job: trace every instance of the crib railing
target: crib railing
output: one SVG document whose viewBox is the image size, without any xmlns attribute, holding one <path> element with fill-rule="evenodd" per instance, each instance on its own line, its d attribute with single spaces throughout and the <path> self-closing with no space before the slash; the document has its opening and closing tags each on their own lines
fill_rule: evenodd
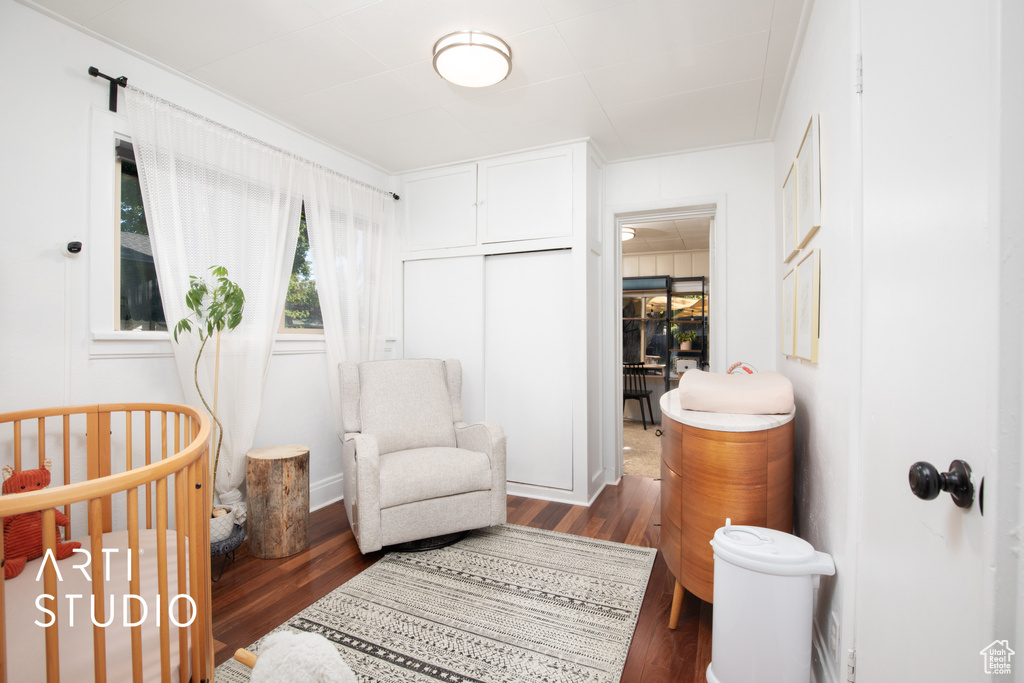
<svg viewBox="0 0 1024 683">
<path fill-rule="evenodd" d="M 43 551 L 55 552 L 58 541 L 55 508 L 61 508 L 70 521 L 63 529 L 63 541 L 72 537 L 72 527 L 82 526 L 77 517 L 84 511 L 88 542 L 83 544 L 95 559 L 102 557 L 104 532 L 126 529 L 132 566 L 140 566 L 139 528 L 155 529 L 157 553 L 159 629 L 161 681 L 171 681 L 171 638 L 177 638 L 179 683 L 213 680 L 213 646 L 210 587 L 208 446 L 211 422 L 205 413 L 184 405 L 138 403 L 53 408 L 0 414 L 0 465 L 11 464 L 15 470 L 40 468 L 48 458 L 51 462 L 51 487 L 38 491 L 0 496 L 0 517 L 42 511 Z M 103 571 L 92 571 L 92 599 L 97 611 L 92 627 L 94 681 L 106 681 L 108 665 L 106 654 L 105 605 Z M 61 680 L 58 626 L 61 607 L 55 598 L 43 598 L 41 605 L 57 616 L 45 629 L 46 679 L 49 683 Z M 0 571 L 0 683 L 8 683 L 8 635 L 5 614 L 5 582 Z M 132 680 L 143 681 L 142 625 L 131 626 Z M 46 596 L 57 596 L 57 570 L 53 562 L 43 562 L 43 586 Z M 193 616 L 187 600 L 178 600 L 172 613 L 170 595 L 190 595 L 196 608 Z M 129 592 L 139 596 L 139 571 L 129 574 Z M 131 625 L 140 623 L 138 602 L 130 601 Z M 65 680 L 87 680 L 87 671 L 65 672 Z M 174 534 L 176 557 L 168 557 L 167 533 Z M 168 568 L 174 561 L 178 585 L 169 585 Z M 0 526 L 0 561 L 3 557 L 3 532 Z"/>
</svg>

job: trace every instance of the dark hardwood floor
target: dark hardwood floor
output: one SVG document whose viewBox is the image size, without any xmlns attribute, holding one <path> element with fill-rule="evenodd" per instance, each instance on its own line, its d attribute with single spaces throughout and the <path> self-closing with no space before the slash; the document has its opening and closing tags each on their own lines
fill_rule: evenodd
<svg viewBox="0 0 1024 683">
<path fill-rule="evenodd" d="M 311 513 L 311 546 L 304 552 L 278 560 L 261 560 L 247 556 L 245 543 L 236 552 L 236 560 L 228 565 L 220 581 L 213 584 L 213 627 L 218 665 L 232 656 L 235 650 L 249 644 L 375 562 L 383 553 L 361 556 L 351 533 L 343 504 L 336 503 Z M 685 597 L 677 630 L 667 629 L 674 582 L 659 552 L 656 560 L 621 679 L 622 683 L 703 683 L 711 654 L 711 606 L 688 593 Z M 606 487 L 590 508 L 509 496 L 507 522 L 648 547 L 657 547 L 659 535 L 659 482 L 651 478 L 625 476 L 619 485 Z M 220 569 L 220 558 L 213 560 L 214 577 Z"/>
</svg>

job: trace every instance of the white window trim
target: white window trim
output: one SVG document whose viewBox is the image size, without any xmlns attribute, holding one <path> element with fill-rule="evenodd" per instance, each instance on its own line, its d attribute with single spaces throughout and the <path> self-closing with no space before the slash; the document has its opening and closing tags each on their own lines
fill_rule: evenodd
<svg viewBox="0 0 1024 683">
<path fill-rule="evenodd" d="M 91 113 L 89 171 L 89 237 L 84 249 L 89 261 L 89 328 L 88 351 L 90 359 L 143 358 L 173 358 L 171 335 L 165 331 L 118 331 L 116 317 L 119 310 L 116 293 L 119 246 L 114 230 L 119 210 L 116 200 L 117 192 L 114 170 L 114 140 L 119 137 L 130 140 L 128 121 L 125 117 L 99 108 L 92 108 Z M 322 354 L 327 352 L 323 333 L 294 333 L 280 332 L 275 337 L 273 355 Z"/>
</svg>

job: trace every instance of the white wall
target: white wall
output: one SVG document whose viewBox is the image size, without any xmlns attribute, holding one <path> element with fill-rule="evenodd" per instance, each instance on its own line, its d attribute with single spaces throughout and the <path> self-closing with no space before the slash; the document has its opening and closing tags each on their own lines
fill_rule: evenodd
<svg viewBox="0 0 1024 683">
<path fill-rule="evenodd" d="M 773 147 L 769 143 L 608 164 L 606 168 L 606 236 L 615 232 L 614 215 L 620 213 L 685 207 L 719 202 L 713 232 L 718 240 L 713 248 L 711 270 L 712 370 L 723 371 L 733 362 L 745 361 L 760 369 L 773 369 L 775 361 L 776 320 L 772 290 L 765 285 L 774 279 L 774 244 Z M 719 280 L 723 265 L 726 269 L 724 282 Z"/>
<path fill-rule="evenodd" d="M 168 71 L 9 0 L 0 0 L 0 62 L 7 65 L 0 119 L 0 226 L 3 237 L 0 267 L 0 411 L 96 402 L 159 401 L 183 401 L 168 342 L 162 342 L 154 357 L 137 357 L 137 346 L 127 341 L 119 357 L 96 356 L 90 330 L 90 228 L 91 193 L 90 122 L 91 110 L 107 111 L 108 83 L 87 75 L 89 65 L 114 76 L 126 75 L 130 83 L 236 129 L 378 187 L 385 187 L 390 179 L 381 172 Z M 294 355 L 275 353 L 270 363 L 263 410 L 255 446 L 302 442 L 311 448 L 311 487 L 314 506 L 340 496 L 340 449 L 330 412 L 322 342 L 297 342 L 289 346 Z M 84 241 L 84 252 L 72 260 L 61 255 L 60 247 L 73 237 Z"/>
<path fill-rule="evenodd" d="M 795 532 L 819 550 L 833 555 L 837 569 L 835 577 L 823 577 L 815 609 L 815 668 L 821 681 L 822 667 L 831 675 L 823 680 L 837 680 L 841 662 L 829 661 L 826 646 L 831 611 L 837 613 L 843 643 L 838 653 L 845 653 L 853 633 L 853 609 L 844 615 L 844 604 L 852 602 L 854 559 L 847 547 L 853 515 L 848 514 L 849 488 L 856 485 L 856 464 L 850 455 L 857 449 L 850 426 L 860 403 L 860 237 L 859 196 L 855 196 L 859 164 L 859 132 L 856 127 L 855 61 L 851 30 L 855 18 L 848 2 L 816 2 L 813 7 L 776 135 L 774 169 L 776 196 L 795 157 L 812 113 L 820 116 L 821 183 L 822 203 L 821 227 L 806 247 L 819 250 L 821 267 L 820 294 L 819 362 L 815 364 L 782 356 L 781 337 L 776 340 L 773 365 L 793 382 L 797 409 L 795 424 Z M 781 281 L 803 254 L 783 264 L 780 201 L 775 209 L 777 235 L 773 249 L 773 288 L 776 293 L 775 316 L 781 319 Z"/>
</svg>

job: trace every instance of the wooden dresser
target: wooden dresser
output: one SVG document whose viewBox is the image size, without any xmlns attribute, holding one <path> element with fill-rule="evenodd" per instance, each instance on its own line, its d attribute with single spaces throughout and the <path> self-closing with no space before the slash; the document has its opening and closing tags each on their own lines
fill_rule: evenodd
<svg viewBox="0 0 1024 683">
<path fill-rule="evenodd" d="M 786 415 L 743 415 L 687 411 L 680 408 L 675 390 L 662 396 L 661 528 L 660 545 L 668 567 L 676 581 L 669 627 L 675 629 L 685 589 L 707 602 L 713 602 L 714 553 L 709 541 L 729 517 L 733 524 L 758 526 L 791 532 L 793 516 L 793 411 Z"/>
</svg>

